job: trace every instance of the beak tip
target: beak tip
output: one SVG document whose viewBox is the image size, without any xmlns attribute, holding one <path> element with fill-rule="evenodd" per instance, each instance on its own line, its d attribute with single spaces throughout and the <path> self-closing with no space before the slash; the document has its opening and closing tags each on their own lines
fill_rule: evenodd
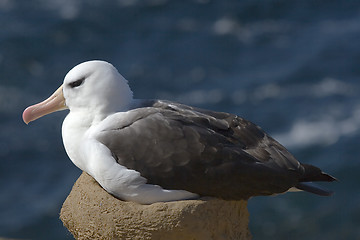
<svg viewBox="0 0 360 240">
<path fill-rule="evenodd" d="M 23 111 L 22 118 L 23 122 L 27 125 L 32 121 L 28 119 L 30 119 L 30 107 L 29 107 L 27 108 Z"/>
</svg>

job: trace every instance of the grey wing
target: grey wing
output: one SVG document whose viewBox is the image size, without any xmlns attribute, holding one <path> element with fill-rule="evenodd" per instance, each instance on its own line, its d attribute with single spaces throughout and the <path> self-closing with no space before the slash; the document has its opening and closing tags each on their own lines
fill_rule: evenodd
<svg viewBox="0 0 360 240">
<path fill-rule="evenodd" d="M 282 146 L 270 137 L 257 126 L 235 115 L 199 109 L 180 104 L 164 101 L 147 102 L 147 106 L 130 110 L 127 115 L 127 120 L 120 123 L 116 123 L 103 130 L 98 136 L 98 140 L 107 146 L 112 152 L 118 163 L 128 168 L 136 170 L 152 184 L 157 184 L 166 189 L 180 189 L 208 196 L 213 196 L 228 199 L 244 199 L 256 195 L 266 195 L 283 192 L 289 188 L 296 185 L 304 172 L 304 167 Z"/>
</svg>

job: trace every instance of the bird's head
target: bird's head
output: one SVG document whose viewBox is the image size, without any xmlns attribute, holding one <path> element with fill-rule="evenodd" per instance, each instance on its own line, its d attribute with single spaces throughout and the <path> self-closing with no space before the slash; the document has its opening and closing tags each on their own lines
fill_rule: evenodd
<svg viewBox="0 0 360 240">
<path fill-rule="evenodd" d="M 120 111 L 128 106 L 132 99 L 132 93 L 125 78 L 119 73 L 113 65 L 104 61 L 95 60 L 82 63 L 76 66 L 67 73 L 61 86 L 48 98 L 42 102 L 31 106 L 25 109 L 23 113 L 23 119 L 26 124 L 50 113 L 66 109 L 70 109 L 70 111 L 86 111 L 106 114 L 117 111 Z"/>
</svg>

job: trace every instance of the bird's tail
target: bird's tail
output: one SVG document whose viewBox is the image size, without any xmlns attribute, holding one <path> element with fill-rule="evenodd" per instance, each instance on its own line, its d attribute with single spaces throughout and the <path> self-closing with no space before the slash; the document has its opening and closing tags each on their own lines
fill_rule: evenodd
<svg viewBox="0 0 360 240">
<path fill-rule="evenodd" d="M 309 182 L 299 182 L 295 187 L 300 190 L 301 190 L 315 194 L 322 196 L 331 196 L 333 193 L 334 192 L 326 189 L 324 189 L 324 188 L 314 184 L 315 183 Z"/>
<path fill-rule="evenodd" d="M 327 174 L 323 172 L 318 168 L 314 166 L 307 164 L 302 164 L 305 170 L 305 172 L 302 178 L 300 178 L 299 182 L 295 187 L 298 189 L 302 190 L 322 196 L 329 196 L 333 194 L 333 192 L 323 188 L 311 182 L 317 182 L 321 181 L 330 182 L 337 181 L 337 179 L 328 174 Z"/>
</svg>

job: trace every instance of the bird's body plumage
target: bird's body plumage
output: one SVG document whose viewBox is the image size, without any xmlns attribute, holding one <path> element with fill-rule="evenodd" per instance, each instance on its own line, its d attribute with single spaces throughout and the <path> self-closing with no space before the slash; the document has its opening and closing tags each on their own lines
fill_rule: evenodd
<svg viewBox="0 0 360 240">
<path fill-rule="evenodd" d="M 230 200 L 247 199 L 253 196 L 283 193 L 293 187 L 323 195 L 331 194 L 315 187 L 308 186 L 306 182 L 315 181 L 331 181 L 336 180 L 316 167 L 298 162 L 283 146 L 272 138 L 256 125 L 238 116 L 232 114 L 201 109 L 169 101 L 153 100 L 132 100 L 132 93 L 125 80 L 112 65 L 98 60 L 79 65 L 69 72 L 64 81 L 63 88 L 66 104 L 70 111 L 63 124 L 63 139 L 66 150 L 70 158 L 78 167 L 92 175 L 106 191 L 122 199 L 146 203 L 194 198 L 200 196 L 211 196 Z"/>
</svg>

